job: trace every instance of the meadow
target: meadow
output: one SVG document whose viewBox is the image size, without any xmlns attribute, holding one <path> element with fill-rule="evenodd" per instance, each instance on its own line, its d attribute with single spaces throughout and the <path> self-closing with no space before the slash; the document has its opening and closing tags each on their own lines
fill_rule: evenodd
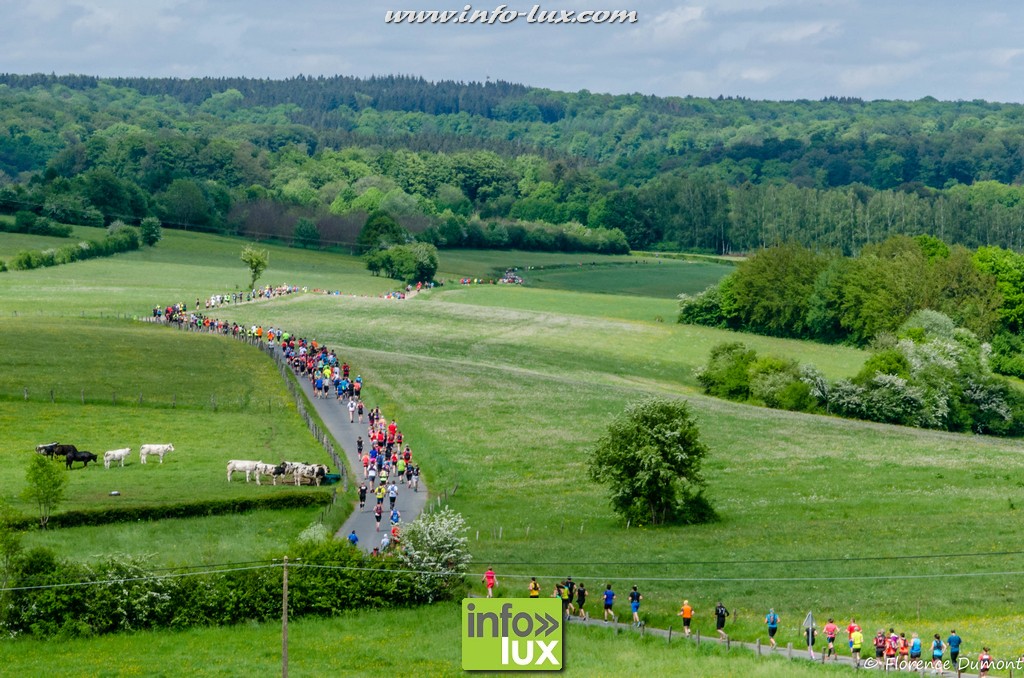
<svg viewBox="0 0 1024 678">
<path fill-rule="evenodd" d="M 302 327 L 345 348 L 383 392 L 384 403 L 414 441 L 433 491 L 448 490 L 448 503 L 466 515 L 478 571 L 492 564 L 503 577 L 500 594 L 523 595 L 530 575 L 549 585 L 568 574 L 598 590 L 611 581 L 623 598 L 630 584 L 639 584 L 647 597 L 646 614 L 652 625 L 666 625 L 687 596 L 706 620 L 719 598 L 735 613 L 730 625 L 737 637 L 751 639 L 763 633 L 762 616 L 769 605 L 781 612 L 785 634 L 793 639 L 808 608 L 819 618 L 856 616 L 866 628 L 894 625 L 925 634 L 955 626 L 977 643 L 981 637 L 1008 655 L 1017 651 L 1015 615 L 1021 601 L 1013 582 L 1014 573 L 1024 491 L 1018 478 L 1023 464 L 1019 441 L 931 432 L 770 410 L 697 396 L 692 372 L 716 341 L 740 338 L 759 350 L 812 362 L 838 376 L 854 374 L 866 355 L 860 351 L 655 323 L 631 322 L 445 302 L 436 292 L 396 306 L 370 300 L 305 298 L 272 309 L 275 322 Z M 586 452 L 608 421 L 630 401 L 651 394 L 687 397 L 711 451 L 706 467 L 712 501 L 723 517 L 720 523 L 692 528 L 627 528 L 610 511 L 602 489 L 589 479 Z M 338 327 L 330 317 L 358 317 L 360 322 Z"/>
<path fill-rule="evenodd" d="M 440 254 L 441 263 L 438 278 L 451 280 L 466 277 L 491 279 L 501 276 L 507 268 L 516 268 L 528 287 L 535 288 L 675 300 L 680 293 L 692 294 L 702 291 L 732 270 L 731 264 L 707 260 L 684 260 L 651 256 L 604 255 L 510 251 L 442 250 Z"/>
<path fill-rule="evenodd" d="M 737 639 L 763 638 L 763 613 L 772 605 L 782 616 L 781 642 L 798 641 L 802 617 L 811 609 L 817 618 L 858 619 L 866 629 L 892 626 L 926 636 L 957 627 L 970 654 L 984 641 L 1003 657 L 1019 655 L 1018 535 L 1023 525 L 1022 445 L 1017 441 L 910 429 L 752 407 L 699 396 L 693 373 L 716 342 L 740 339 L 759 351 L 813 363 L 834 378 L 856 374 L 867 354 L 859 350 L 655 322 L 653 298 L 483 286 L 438 289 L 401 303 L 366 297 L 308 295 L 219 309 L 219 316 L 242 322 L 272 323 L 343 348 L 345 357 L 374 385 L 373 397 L 409 436 L 430 488 L 467 517 L 474 560 L 471 584 L 488 565 L 499 571 L 499 595 L 525 595 L 528 578 L 536 575 L 548 593 L 555 580 L 571 575 L 591 588 L 591 613 L 598 611 L 596 594 L 610 581 L 619 593 L 620 614 L 629 585 L 638 584 L 645 595 L 644 615 L 651 626 L 667 626 L 685 596 L 695 605 L 698 625 L 710 629 L 714 603 L 721 598 L 733 613 L 729 628 Z M 630 402 L 652 394 L 687 398 L 710 449 L 705 471 L 720 523 L 688 528 L 626 527 L 610 510 L 603 488 L 590 479 L 586 452 L 613 417 Z M 107 313 L 146 299 L 134 312 L 142 314 L 169 294 L 189 299 L 217 290 L 203 287 L 239 248 L 228 238 L 229 245 L 210 244 L 209 264 L 194 278 L 189 256 L 167 254 L 131 287 L 126 274 L 124 299 L 106 294 L 112 285 L 101 268 L 88 293 L 53 278 L 65 294 L 48 297 L 55 312 L 74 314 L 78 304 Z M 381 284 L 345 257 L 324 254 L 326 286 L 348 289 Z M 0 313 L 21 303 L 18 292 L 33 273 L 0 274 Z M 433 647 L 424 658 L 426 675 L 444 675 L 452 666 L 430 634 L 419 627 L 414 634 Z M 80 281 L 91 264 L 134 268 L 155 250 L 64 267 Z M 694 674 L 754 675 L 733 656 L 695 670 Z M 355 638 L 331 645 L 353 662 L 363 651 Z M 429 611 L 379 613 L 386 620 L 429 618 Z M 196 410 L 186 415 L 221 420 L 232 413 Z M 20 426 L 37 414 L 27 410 L 2 423 Z M 599 636 L 586 656 L 608 660 Z M 261 430 L 285 419 L 264 417 Z M 644 653 L 644 670 L 660 661 Z M 167 329 L 161 331 L 178 342 L 183 336 Z M 212 347 L 228 340 L 202 337 Z M 294 282 L 306 283 L 297 267 Z"/>
<path fill-rule="evenodd" d="M 112 507 L 169 506 L 200 500 L 251 498 L 314 491 L 310 487 L 272 486 L 226 480 L 226 462 L 233 457 L 277 462 L 284 458 L 330 462 L 325 453 L 309 434 L 275 366 L 258 349 L 220 338 L 180 332 L 148 324 L 112 320 L 17 317 L 3 320 L 4 369 L 0 373 L 0 460 L 19 470 L 41 442 L 62 441 L 96 453 L 101 461 L 69 471 L 70 484 L 59 510 L 88 510 Z M 272 547 L 282 548 L 320 513 L 320 507 L 143 523 L 127 523 L 30 533 L 26 544 L 58 546 L 63 555 L 86 559 L 104 551 L 149 555 L 160 564 L 190 564 L 262 556 Z M 25 484 L 23 472 L 13 473 L 4 491 L 8 501 L 25 515 L 34 515 L 34 508 L 19 496 Z M 152 458 L 143 466 L 137 453 L 141 443 L 173 442 L 175 448 L 161 464 Z M 103 451 L 131 446 L 132 452 L 124 467 L 102 468 Z M 332 524 L 341 522 L 351 508 L 343 499 L 332 513 Z"/>
<path fill-rule="evenodd" d="M 232 627 L 115 635 L 88 639 L 88 652 L 77 642 L 43 642 L 29 638 L 7 642 L 12 650 L 5 659 L 5 669 L 14 675 L 27 676 L 59 675 L 69 678 L 129 676 L 271 676 L 281 671 L 281 624 L 244 624 Z M 459 609 L 449 603 L 415 609 L 360 611 L 330 619 L 292 621 L 289 625 L 289 676 L 322 676 L 411 675 L 433 677 L 465 675 L 461 668 Z M 671 644 L 662 639 L 603 628 L 570 625 L 565 631 L 562 676 L 613 676 L 636 675 L 639 670 L 665 675 L 698 675 L 761 678 L 804 678 L 848 674 L 848 669 L 786 661 L 780 657 L 758 659 L 753 653 L 740 649 L 726 650 L 714 643 L 693 644 L 674 639 Z"/>
</svg>

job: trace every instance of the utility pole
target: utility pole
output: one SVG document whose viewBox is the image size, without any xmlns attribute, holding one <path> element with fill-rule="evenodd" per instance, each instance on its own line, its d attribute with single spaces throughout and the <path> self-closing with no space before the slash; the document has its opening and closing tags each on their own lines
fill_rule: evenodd
<svg viewBox="0 0 1024 678">
<path fill-rule="evenodd" d="M 288 559 L 286 555 L 283 560 L 283 580 L 282 613 L 282 678 L 287 678 L 288 674 Z"/>
</svg>

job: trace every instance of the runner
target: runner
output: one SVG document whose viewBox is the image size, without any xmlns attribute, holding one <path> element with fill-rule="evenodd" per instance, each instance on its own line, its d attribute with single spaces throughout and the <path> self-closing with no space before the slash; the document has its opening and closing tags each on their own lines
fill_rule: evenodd
<svg viewBox="0 0 1024 678">
<path fill-rule="evenodd" d="M 566 578 L 565 585 L 567 592 L 568 603 L 567 610 L 569 616 L 575 612 L 574 601 L 576 590 L 576 585 L 571 576 Z"/>
<path fill-rule="evenodd" d="M 954 628 L 947 639 L 946 643 L 949 650 L 951 663 L 954 669 L 956 668 L 960 651 L 960 647 L 962 643 L 961 637 L 956 632 Z"/>
<path fill-rule="evenodd" d="M 885 639 L 884 653 L 885 663 L 885 670 L 889 670 L 890 666 L 895 668 L 897 663 L 897 657 L 899 642 L 899 636 L 895 633 L 894 629 L 890 628 L 890 633 Z"/>
<path fill-rule="evenodd" d="M 536 577 L 531 577 L 531 580 L 528 585 L 529 595 L 530 599 L 535 599 L 539 598 L 540 593 L 540 589 L 539 585 L 536 580 Z"/>
<path fill-rule="evenodd" d="M 401 519 L 401 515 L 398 509 L 392 508 L 390 515 L 390 522 L 392 526 L 397 526 Z"/>
<path fill-rule="evenodd" d="M 564 620 L 568 621 L 569 617 L 568 610 L 568 593 L 564 583 L 556 583 L 552 595 L 552 597 L 558 598 L 561 602 L 562 606 L 562 615 Z"/>
<path fill-rule="evenodd" d="M 615 597 L 615 593 L 612 589 L 612 585 L 610 583 L 606 585 L 606 589 L 603 594 L 604 604 L 604 622 L 607 623 L 610 615 L 614 621 L 613 605 Z"/>
<path fill-rule="evenodd" d="M 493 598 L 493 590 L 497 583 L 495 574 L 492 568 L 489 567 L 481 581 L 485 583 L 487 591 L 487 598 Z"/>
<path fill-rule="evenodd" d="M 349 534 L 348 539 L 353 547 L 357 546 L 359 539 L 357 535 L 355 530 L 353 529 L 351 533 Z"/>
<path fill-rule="evenodd" d="M 582 581 L 576 588 L 576 593 L 578 612 L 580 619 L 585 621 L 587 618 L 584 608 L 587 591 Z"/>
<path fill-rule="evenodd" d="M 382 482 L 377 488 L 375 493 L 376 497 L 376 502 L 378 506 L 382 506 L 386 492 L 386 489 Z"/>
<path fill-rule="evenodd" d="M 374 514 L 376 525 L 376 531 L 379 532 L 380 530 L 380 525 L 382 517 L 382 503 L 376 503 L 374 510 Z"/>
<path fill-rule="evenodd" d="M 838 630 L 838 626 L 834 623 L 834 619 L 830 617 L 823 630 L 825 634 L 827 645 L 826 653 L 823 660 L 827 660 L 831 656 L 834 662 L 838 657 L 835 648 L 835 641 Z"/>
<path fill-rule="evenodd" d="M 898 648 L 899 660 L 897 664 L 898 668 L 904 669 L 909 667 L 909 648 L 910 644 L 904 633 L 902 631 L 899 635 L 899 643 Z"/>
<path fill-rule="evenodd" d="M 814 626 L 805 627 L 805 638 L 809 654 L 811 660 L 814 660 L 814 653 L 813 649 L 816 639 L 817 632 Z"/>
<path fill-rule="evenodd" d="M 978 656 L 979 668 L 979 677 L 987 677 L 993 662 L 989 647 L 983 647 L 983 652 Z"/>
<path fill-rule="evenodd" d="M 861 650 L 864 638 L 859 626 L 851 633 L 850 640 L 851 655 L 855 663 L 855 667 L 859 668 L 860 664 L 860 660 Z"/>
<path fill-rule="evenodd" d="M 388 487 L 388 496 L 390 504 L 390 508 L 394 509 L 397 499 L 398 490 L 396 485 L 393 480 Z"/>
<path fill-rule="evenodd" d="M 779 619 L 773 608 L 771 608 L 766 616 L 765 621 L 767 628 L 771 648 L 775 649 L 777 645 L 775 638 L 777 631 Z"/>
<path fill-rule="evenodd" d="M 726 640 L 727 636 L 724 630 L 726 619 L 730 614 L 720 600 L 716 606 L 715 610 L 716 622 L 716 629 L 719 635 L 720 641 Z"/>
<path fill-rule="evenodd" d="M 359 508 L 364 509 L 367 492 L 367 486 L 365 481 L 360 483 L 359 490 Z"/>
<path fill-rule="evenodd" d="M 883 629 L 880 629 L 874 638 L 873 642 L 875 650 L 875 657 L 879 665 L 883 664 L 884 653 L 885 651 L 886 639 L 885 634 Z"/>
<path fill-rule="evenodd" d="M 932 668 L 937 671 L 942 670 L 942 658 L 945 647 L 938 633 L 936 633 L 932 642 Z"/>
<path fill-rule="evenodd" d="M 913 632 L 909 649 L 909 658 L 912 665 L 910 670 L 916 670 L 923 667 L 920 662 L 921 654 L 921 640 L 916 632 Z"/>
<path fill-rule="evenodd" d="M 355 423 L 355 414 L 356 406 L 355 401 L 349 400 L 348 405 L 348 410 L 350 419 L 350 423 Z"/>
<path fill-rule="evenodd" d="M 859 631 L 861 630 L 860 626 L 856 623 L 855 619 L 851 617 L 850 622 L 847 628 L 848 636 L 849 646 L 852 650 L 853 644 L 853 635 L 855 631 Z"/>
<path fill-rule="evenodd" d="M 413 488 L 414 492 L 418 492 L 418 486 L 420 474 L 420 468 L 418 464 L 413 466 Z"/>
<path fill-rule="evenodd" d="M 677 616 L 683 617 L 682 619 L 684 630 L 684 635 L 688 638 L 691 634 L 691 622 L 693 613 L 693 609 L 690 605 L 688 600 L 684 600 L 680 611 Z"/>
<path fill-rule="evenodd" d="M 636 585 L 634 585 L 629 595 L 629 599 L 633 618 L 633 623 L 635 627 L 639 628 L 642 624 L 639 618 L 638 612 L 643 596 L 639 593 Z"/>
<path fill-rule="evenodd" d="M 362 400 L 357 401 L 357 409 L 358 423 L 362 424 L 364 415 L 364 405 Z"/>
</svg>

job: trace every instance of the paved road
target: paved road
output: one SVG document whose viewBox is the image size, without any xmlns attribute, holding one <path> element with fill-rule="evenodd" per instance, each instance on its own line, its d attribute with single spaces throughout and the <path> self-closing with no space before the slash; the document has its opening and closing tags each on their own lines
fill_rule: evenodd
<svg viewBox="0 0 1024 678">
<path fill-rule="evenodd" d="M 307 378 L 298 378 L 306 394 L 324 423 L 344 450 L 345 460 L 348 464 L 350 481 L 357 487 L 362 477 L 362 462 L 356 463 L 356 438 L 361 435 L 365 441 L 367 437 L 367 424 L 350 423 L 347 409 L 333 397 L 318 399 L 313 397 L 313 389 Z M 359 539 L 358 545 L 368 552 L 378 545 L 385 531 L 390 532 L 388 502 L 385 497 L 385 513 L 381 526 L 381 532 L 377 533 L 373 512 L 375 499 L 368 496 L 365 508 L 360 510 L 357 503 L 352 513 L 336 534 L 336 538 L 346 538 L 354 529 Z M 396 506 L 401 514 L 403 522 L 411 522 L 424 510 L 428 496 L 426 484 L 421 476 L 417 493 L 400 484 Z M 416 441 L 408 441 L 414 451 Z M 372 382 L 366 388 L 373 388 Z"/>
<path fill-rule="evenodd" d="M 583 622 L 574 616 L 570 623 L 592 626 L 601 626 L 661 637 L 672 641 L 686 639 L 681 629 L 674 629 L 671 634 L 668 630 L 648 627 L 637 629 L 631 623 L 604 623 L 601 618 L 602 612 L 598 605 L 600 600 L 592 600 L 593 612 L 598 618 L 590 617 Z M 823 637 L 819 635 L 813 660 L 809 657 L 806 646 L 789 648 L 780 645 L 773 652 L 768 644 L 759 646 L 755 643 L 742 642 L 730 640 L 729 648 L 742 648 L 743 650 L 756 652 L 762 655 L 775 655 L 796 660 L 821 662 L 821 649 Z M 915 671 L 895 671 L 895 675 L 917 676 L 915 675 L 940 676 L 947 678 L 972 678 L 976 674 L 958 673 L 954 670 L 934 674 L 928 666 L 923 672 Z M 829 662 L 854 668 L 854 663 L 850 655 L 844 634 L 836 642 L 837 649 L 845 654 L 835 661 Z M 870 638 L 866 638 L 862 657 L 870 658 L 866 666 L 863 658 L 860 669 L 871 669 L 884 670 L 883 666 L 874 662 L 874 647 L 868 645 Z M 704 636 L 700 642 L 723 646 L 727 644 L 719 640 L 717 634 L 712 631 L 712 637 Z M 694 633 L 688 640 L 695 643 L 698 637 Z M 600 594 L 592 598 L 599 599 Z M 629 618 L 627 610 L 625 617 Z M 976 659 L 976 655 L 971 658 Z"/>
</svg>

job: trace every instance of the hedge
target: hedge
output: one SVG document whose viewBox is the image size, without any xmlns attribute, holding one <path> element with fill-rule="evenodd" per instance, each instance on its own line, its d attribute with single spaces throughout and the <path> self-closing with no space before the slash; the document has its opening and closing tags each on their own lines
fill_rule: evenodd
<svg viewBox="0 0 1024 678">
<path fill-rule="evenodd" d="M 311 492 L 291 492 L 253 498 L 215 499 L 163 505 L 122 507 L 113 506 L 101 509 L 67 511 L 50 517 L 48 525 L 65 528 L 100 525 L 124 522 L 153 521 L 164 519 L 177 519 L 250 512 L 257 510 L 275 510 L 321 506 L 332 503 L 332 493 L 319 490 Z M 25 517 L 10 522 L 15 529 L 26 529 L 38 525 L 38 519 Z"/>
</svg>

